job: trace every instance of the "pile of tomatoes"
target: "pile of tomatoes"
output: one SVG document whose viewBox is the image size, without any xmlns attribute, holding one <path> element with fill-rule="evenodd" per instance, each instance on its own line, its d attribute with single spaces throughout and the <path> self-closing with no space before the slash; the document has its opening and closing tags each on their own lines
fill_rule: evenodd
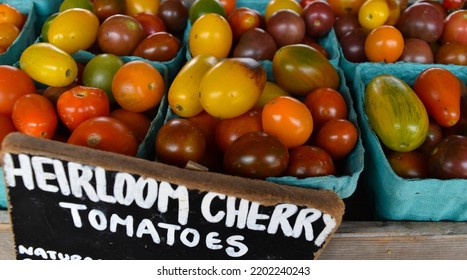
<svg viewBox="0 0 467 280">
<path fill-rule="evenodd" d="M 329 1 L 337 16 L 334 25 L 335 31 L 343 51 L 344 57 L 351 62 L 379 62 L 390 63 L 399 61 L 421 63 L 431 63 L 467 65 L 467 10 L 463 9 L 465 0 L 446 0 L 440 1 L 420 0 L 408 5 L 408 1 L 386 0 L 355 0 L 349 1 L 331 0 Z"/>
<path fill-rule="evenodd" d="M 365 110 L 371 126 L 384 145 L 388 161 L 395 173 L 404 178 L 440 178 L 444 179 L 461 178 L 467 178 L 467 167 L 465 163 L 467 159 L 467 98 L 466 73 L 460 71 L 454 72 L 446 68 L 431 66 L 417 72 L 414 77 L 414 84 L 410 86 L 396 76 L 387 74 L 379 75 L 372 79 L 367 86 L 365 96 Z"/>
<path fill-rule="evenodd" d="M 19 35 L 27 19 L 27 15 L 21 13 L 18 9 L 11 5 L 3 3 L 0 3 L 0 54 L 3 54 L 13 43 Z"/>
</svg>

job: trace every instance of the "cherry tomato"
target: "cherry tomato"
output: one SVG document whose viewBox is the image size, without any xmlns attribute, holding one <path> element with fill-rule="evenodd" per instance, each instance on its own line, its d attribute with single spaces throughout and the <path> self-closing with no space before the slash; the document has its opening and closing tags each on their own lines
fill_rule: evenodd
<svg viewBox="0 0 467 280">
<path fill-rule="evenodd" d="M 223 6 L 219 1 L 215 0 L 195 0 L 192 4 L 189 9 L 189 19 L 191 24 L 192 24 L 200 17 L 205 14 L 210 13 L 214 13 L 226 18 L 226 12 Z"/>
<path fill-rule="evenodd" d="M 320 0 L 316 0 L 308 4 L 303 10 L 302 15 L 305 21 L 307 34 L 312 37 L 317 38 L 322 36 L 328 33 L 333 27 L 336 17 L 334 12 L 328 2 Z"/>
<path fill-rule="evenodd" d="M 0 47 L 6 49 L 8 49 L 13 43 L 16 39 L 20 33 L 20 29 L 13 24 L 11 23 L 0 23 Z"/>
<path fill-rule="evenodd" d="M 455 10 L 459 10 L 460 9 L 464 6 L 465 0 L 442 0 L 441 3 L 445 10 L 451 12 Z"/>
<path fill-rule="evenodd" d="M 18 29 L 22 28 L 26 20 L 27 16 L 22 14 L 17 8 L 9 4 L 5 3 L 0 3 L 0 23 L 11 23 L 15 25 Z"/>
<path fill-rule="evenodd" d="M 227 20 L 220 15 L 213 13 L 209 13 L 200 17 L 192 26 L 189 32 L 189 39 L 188 44 L 192 57 L 202 54 L 212 55 L 218 58 L 226 58 L 229 54 L 232 45 L 233 37 L 231 28 Z"/>
<path fill-rule="evenodd" d="M 222 118 L 232 118 L 240 115 L 248 111 L 254 107 L 264 88 L 267 77 L 265 69 L 259 62 L 251 58 L 228 58 L 219 62 L 207 71 L 201 80 L 199 88 L 199 97 L 200 103 L 204 110 L 215 117 Z"/>
<path fill-rule="evenodd" d="M 57 114 L 64 125 L 72 132 L 79 125 L 86 120 L 98 116 L 105 116 L 109 115 L 110 109 L 109 101 L 107 95 L 102 89 L 82 86 L 77 86 L 61 94 L 57 101 Z"/>
<path fill-rule="evenodd" d="M 70 9 L 77 8 L 85 9 L 91 11 L 93 10 L 93 8 L 91 0 L 64 0 L 59 7 L 59 12 L 62 12 Z"/>
<path fill-rule="evenodd" d="M 84 86 L 93 87 L 99 88 L 105 91 L 109 99 L 110 104 L 115 102 L 112 91 L 112 84 L 113 78 L 120 67 L 124 65 L 122 58 L 116 55 L 105 53 L 107 54 L 98 54 L 88 61 L 84 67 L 82 75 L 82 83 Z"/>
<path fill-rule="evenodd" d="M 78 67 L 76 62 L 71 55 L 50 43 L 35 43 L 26 48 L 21 55 L 19 63 L 21 69 L 29 75 L 33 79 L 43 84 L 50 86 L 55 86 L 59 87 L 71 84 L 78 77 Z"/>
<path fill-rule="evenodd" d="M 225 152 L 230 145 L 241 136 L 249 132 L 258 131 L 262 130 L 261 109 L 253 109 L 237 117 L 228 119 L 223 119 L 219 121 L 217 125 L 215 130 L 216 142 L 218 146 L 221 150 Z"/>
<path fill-rule="evenodd" d="M 449 42 L 455 42 L 459 43 L 463 45 L 467 45 L 467 10 L 457 10 L 448 15 L 444 20 L 444 24 L 443 33 L 440 40 L 444 43 Z"/>
<path fill-rule="evenodd" d="M 335 175 L 336 169 L 333 160 L 329 154 L 323 149 L 315 146 L 306 145 L 302 145 L 291 150 L 290 152 L 289 163 L 287 168 L 286 175 L 296 177 L 301 179 L 309 177 L 326 176 L 331 175 Z"/>
<path fill-rule="evenodd" d="M 141 112 L 146 111 L 155 107 L 160 103 L 165 92 L 165 82 L 158 70 L 148 62 L 139 60 L 135 60 L 127 63 L 120 67 L 115 74 L 112 83 L 112 89 L 113 95 L 117 103 L 124 109 L 134 112 Z"/>
<path fill-rule="evenodd" d="M 367 29 L 372 30 L 376 28 L 385 24 L 389 17 L 389 13 L 390 13 L 388 4 L 387 4 L 386 0 L 368 0 L 363 3 L 358 11 L 358 19 L 361 26 Z"/>
<path fill-rule="evenodd" d="M 275 97 L 280 96 L 290 96 L 290 94 L 280 87 L 274 82 L 268 81 L 266 81 L 265 86 L 262 92 L 260 97 L 257 102 L 255 106 L 257 108 L 263 108 L 266 103 L 267 103 Z"/>
<path fill-rule="evenodd" d="M 158 61 L 162 62 L 169 61 L 175 58 L 179 51 L 181 47 L 181 43 L 178 38 L 170 33 L 165 31 L 161 31 L 148 36 L 140 42 L 134 51 L 132 55 L 140 57 L 153 61 Z"/>
<path fill-rule="evenodd" d="M 264 16 L 266 23 L 272 15 L 276 12 L 283 9 L 291 10 L 299 14 L 300 16 L 301 12 L 302 14 L 303 8 L 298 1 L 294 0 L 269 0 L 267 3 L 264 13 Z"/>
<path fill-rule="evenodd" d="M 57 127 L 58 121 L 55 109 L 50 100 L 41 95 L 32 93 L 33 94 L 27 94 L 22 96 L 15 102 L 12 113 L 12 117 L 13 123 L 17 130 L 28 135 L 48 139 L 53 139 Z"/>
<path fill-rule="evenodd" d="M 265 105 L 262 112 L 262 122 L 263 130 L 266 132 L 276 136 L 289 148 L 297 147 L 305 143 L 311 135 L 313 130 L 313 119 L 311 113 L 304 103 L 293 97 L 287 96 L 278 96 Z"/>
<path fill-rule="evenodd" d="M 247 7 L 239 7 L 232 11 L 232 12 L 228 18 L 228 22 L 232 30 L 233 38 L 235 40 L 239 40 L 242 34 L 246 31 L 260 26 L 261 20 L 260 16 L 257 11 Z"/>
<path fill-rule="evenodd" d="M 144 0 L 126 0 L 126 10 L 125 14 L 132 16 L 142 12 L 147 12 L 155 14 L 157 14 L 159 9 L 160 4 L 160 0 L 150 0 L 152 1 Z"/>
<path fill-rule="evenodd" d="M 166 27 L 166 31 L 175 35 L 182 34 L 186 28 L 189 16 L 188 8 L 183 4 L 182 0 L 172 0 L 170 1 L 163 1 L 160 5 L 158 15 L 162 18 L 164 22 Z"/>
<path fill-rule="evenodd" d="M 314 139 L 315 145 L 327 151 L 331 156 L 334 160 L 341 159 L 347 156 L 353 149 L 355 147 L 358 140 L 358 131 L 355 125 L 350 121 L 346 119 L 332 119 L 324 124 L 318 131 Z"/>
<path fill-rule="evenodd" d="M 95 14 L 89 10 L 77 8 L 73 8 L 62 12 L 56 16 L 50 24 L 48 31 L 48 41 L 63 50 L 71 54 L 75 53 L 79 50 L 88 50 L 95 41 L 97 37 L 99 26 L 99 20 Z M 79 21 L 79 25 L 75 23 Z"/>
<path fill-rule="evenodd" d="M 198 162 L 202 157 L 206 148 L 206 141 L 205 136 L 195 124 L 186 119 L 178 118 L 170 120 L 163 125 L 158 132 L 155 140 L 156 158 L 161 162 L 181 167 L 185 167 L 188 161 Z"/>
<path fill-rule="evenodd" d="M 99 19 L 101 23 L 102 22 L 109 17 L 116 14 L 124 14 L 126 11 L 126 0 L 94 0 L 93 3 L 93 11 Z"/>
<path fill-rule="evenodd" d="M 49 16 L 45 21 L 42 26 L 41 31 L 41 41 L 44 42 L 48 42 L 48 31 L 50 27 L 50 26 L 53 21 L 59 14 L 58 12 Z"/>
<path fill-rule="evenodd" d="M 404 48 L 404 39 L 400 31 L 396 28 L 392 26 L 388 25 L 383 25 L 372 30 L 368 35 L 365 41 L 365 52 L 367 57 L 369 61 L 374 62 L 380 62 L 391 63 L 395 62 L 399 59 L 403 52 Z"/>
<path fill-rule="evenodd" d="M 143 113 L 132 112 L 121 108 L 117 108 L 110 112 L 110 116 L 119 120 L 126 124 L 133 132 L 139 144 L 142 142 L 146 136 L 150 128 L 151 124 L 151 120 Z"/>
<path fill-rule="evenodd" d="M 193 116 L 185 118 L 196 125 L 197 125 L 200 130 L 202 131 L 206 138 L 206 141 L 208 148 L 217 146 L 215 138 L 215 133 L 216 127 L 220 120 L 220 119 L 213 116 L 209 114 L 205 111 L 203 111 Z"/>
<path fill-rule="evenodd" d="M 82 123 L 73 131 L 68 140 L 67 143 L 115 153 L 131 156 L 135 156 L 138 148 L 138 144 L 136 138 L 130 128 L 121 121 L 109 116 L 101 116 L 97 117 L 94 117 L 87 120 Z"/>
<path fill-rule="evenodd" d="M 434 63 L 445 64 L 451 64 L 467 66 L 467 46 L 456 42 L 448 42 L 441 45 L 436 51 L 434 59 Z"/>
<path fill-rule="evenodd" d="M 162 18 L 158 15 L 145 12 L 141 13 L 137 13 L 134 17 L 142 26 L 145 32 L 146 36 L 148 36 L 155 33 L 163 31 L 166 31 L 166 27 L 164 22 Z"/>
<path fill-rule="evenodd" d="M 459 80 L 452 72 L 444 68 L 436 67 L 429 67 L 420 73 L 417 77 L 414 83 L 413 88 L 416 93 L 424 105 L 430 117 L 436 120 L 442 127 L 449 127 L 454 125 L 459 121 L 460 117 L 461 87 Z"/>
<path fill-rule="evenodd" d="M 425 140 L 423 143 L 417 150 L 424 154 L 428 156 L 432 153 L 438 143 L 442 140 L 444 136 L 443 133 L 443 129 L 435 120 L 431 119 L 430 118 L 428 132 Z"/>
<path fill-rule="evenodd" d="M 287 148 L 281 141 L 271 134 L 261 131 L 247 133 L 241 136 L 229 146 L 224 155 L 223 163 L 224 171 L 229 174 L 251 178 L 262 179 L 284 175 L 289 161 L 289 153 Z"/>
<path fill-rule="evenodd" d="M 337 90 L 330 88 L 317 88 L 308 94 L 305 98 L 303 102 L 308 107 L 311 112 L 313 118 L 313 122 L 316 129 L 320 127 L 329 120 L 339 118 L 345 119 L 348 115 L 347 104 L 343 96 Z"/>
<path fill-rule="evenodd" d="M 426 178 L 428 175 L 428 157 L 422 153 L 416 150 L 406 152 L 402 152 L 390 151 L 387 157 L 389 163 L 395 173 L 399 176 L 403 178 Z"/>
<path fill-rule="evenodd" d="M 229 16 L 236 7 L 236 0 L 217 0 L 220 2 L 224 9 L 227 17 Z"/>
<path fill-rule="evenodd" d="M 15 67 L 7 65 L 0 65 L 0 113 L 5 115 L 10 116 L 13 108 L 14 104 L 18 98 L 24 95 L 36 92 L 36 88 L 34 83 L 32 79 L 23 71 Z"/>
<path fill-rule="evenodd" d="M 365 1 L 366 0 L 328 0 L 328 2 L 332 8 L 336 16 L 342 16 L 347 14 L 356 15 L 357 15 L 360 8 Z"/>
</svg>

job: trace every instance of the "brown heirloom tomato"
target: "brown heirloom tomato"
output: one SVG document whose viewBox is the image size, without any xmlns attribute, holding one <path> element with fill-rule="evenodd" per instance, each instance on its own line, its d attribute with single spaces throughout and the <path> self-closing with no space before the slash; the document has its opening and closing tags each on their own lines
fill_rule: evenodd
<svg viewBox="0 0 467 280">
<path fill-rule="evenodd" d="M 289 153 L 287 148 L 280 140 L 268 133 L 261 131 L 247 133 L 241 136 L 229 146 L 224 155 L 223 167 L 226 173 L 249 178 L 264 179 L 268 177 L 281 176 L 285 174 L 289 159 Z"/>
<path fill-rule="evenodd" d="M 427 163 L 428 157 L 419 151 L 415 150 L 407 152 L 402 152 L 390 151 L 388 156 L 388 160 L 395 173 L 399 176 L 405 178 L 426 178 L 428 175 L 428 165 Z"/>
<path fill-rule="evenodd" d="M 205 136 L 197 126 L 189 120 L 180 118 L 170 120 L 163 125 L 157 134 L 155 142 L 156 156 L 160 162 L 184 168 L 189 161 L 199 162 L 204 154 L 206 147 L 206 140 Z"/>
<path fill-rule="evenodd" d="M 414 90 L 426 108 L 428 114 L 438 122 L 442 127 L 449 127 L 455 125 L 458 121 L 460 117 L 461 86 L 458 78 L 450 71 L 444 68 L 434 67 L 430 67 L 420 73 L 417 77 L 413 86 Z"/>
<path fill-rule="evenodd" d="M 133 53 L 134 56 L 138 56 L 149 60 L 156 61 L 169 61 L 173 59 L 177 54 L 180 49 L 181 44 L 178 38 L 171 34 L 165 31 L 161 31 L 148 36 L 140 42 L 136 48 Z"/>
<path fill-rule="evenodd" d="M 287 170 L 286 175 L 293 176 L 299 178 L 303 178 L 321 176 L 333 175 L 337 172 L 333 161 L 330 155 L 323 149 L 315 146 L 304 145 L 293 149 L 290 152 L 289 164 Z"/>
</svg>

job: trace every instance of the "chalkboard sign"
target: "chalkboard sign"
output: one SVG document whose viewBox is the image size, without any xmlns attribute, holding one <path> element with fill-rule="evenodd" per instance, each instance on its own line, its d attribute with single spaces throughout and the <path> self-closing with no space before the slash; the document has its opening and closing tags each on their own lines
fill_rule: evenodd
<svg viewBox="0 0 467 280">
<path fill-rule="evenodd" d="M 133 158 L 14 133 L 5 139 L 2 151 L 2 160 L 9 201 L 9 207 L 15 242 L 17 259 L 316 259 L 340 224 L 344 210 L 344 205 L 338 196 L 330 191 L 308 189 L 285 186 L 259 180 L 254 180 L 213 173 L 183 169 L 141 159 Z"/>
</svg>

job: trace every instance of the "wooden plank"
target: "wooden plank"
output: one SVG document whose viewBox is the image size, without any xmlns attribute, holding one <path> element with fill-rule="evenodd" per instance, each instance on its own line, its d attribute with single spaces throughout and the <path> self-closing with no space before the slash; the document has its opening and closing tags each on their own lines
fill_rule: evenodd
<svg viewBox="0 0 467 280">
<path fill-rule="evenodd" d="M 320 256 L 319 260 L 362 260 L 385 259 L 419 259 L 423 260 L 434 259 L 452 259 L 467 260 L 467 223 L 463 222 L 456 223 L 452 222 L 389 222 L 367 221 L 344 221 Z M 14 244 L 11 229 L 6 211 L 0 211 L 0 260 L 14 259 Z"/>
</svg>

